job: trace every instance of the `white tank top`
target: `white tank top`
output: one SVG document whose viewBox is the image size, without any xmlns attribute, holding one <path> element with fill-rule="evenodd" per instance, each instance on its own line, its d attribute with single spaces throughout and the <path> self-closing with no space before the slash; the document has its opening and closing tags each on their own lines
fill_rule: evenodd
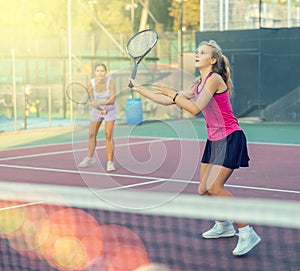
<svg viewBox="0 0 300 271">
<path fill-rule="evenodd" d="M 110 97 L 110 91 L 109 87 L 111 78 L 107 78 L 106 86 L 106 90 L 102 92 L 96 92 L 96 89 L 95 78 L 92 78 L 91 81 L 91 83 L 93 87 L 94 100 L 97 102 L 102 102 L 107 101 Z"/>
</svg>

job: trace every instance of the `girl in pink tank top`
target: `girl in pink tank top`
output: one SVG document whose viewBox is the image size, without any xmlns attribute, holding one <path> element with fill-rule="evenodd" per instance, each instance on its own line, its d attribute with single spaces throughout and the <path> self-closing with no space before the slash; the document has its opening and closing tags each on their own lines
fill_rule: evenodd
<svg viewBox="0 0 300 271">
<path fill-rule="evenodd" d="M 230 73 L 229 61 L 222 53 L 221 49 L 215 41 L 204 41 L 199 46 L 195 55 L 195 68 L 199 70 L 201 76 L 194 84 L 191 89 L 178 92 L 172 88 L 162 84 L 156 83 L 157 94 L 143 86 L 135 85 L 132 89 L 155 102 L 166 105 L 175 104 L 192 114 L 197 115 L 202 112 L 205 118 L 208 137 L 201 162 L 200 175 L 200 180 L 197 192 L 201 195 L 232 198 L 232 193 L 226 189 L 225 184 L 236 168 L 243 167 L 248 167 L 249 158 L 247 148 L 247 141 L 244 133 L 239 125 L 237 120 L 234 115 L 230 101 L 230 96 L 232 92 L 232 83 Z M 236 256 L 244 255 L 253 249 L 262 240 L 250 225 L 242 223 L 235 223 L 235 226 L 232 221 L 215 221 L 215 225 L 210 229 L 202 234 L 202 238 L 218 238 L 236 236 L 236 227 L 238 231 L 238 242 L 232 253 Z"/>
<path fill-rule="evenodd" d="M 229 92 L 227 89 L 221 93 L 215 93 L 208 104 L 203 108 L 202 112 L 205 118 L 208 136 L 209 139 L 213 141 L 215 140 L 219 140 L 238 130 L 241 130 L 237 120 L 233 113 L 232 107 L 230 101 Z M 203 83 L 199 91 L 200 82 L 197 83 L 194 89 L 194 94 L 196 101 L 205 85 L 206 81 L 213 75 L 213 72 L 210 72 Z"/>
</svg>

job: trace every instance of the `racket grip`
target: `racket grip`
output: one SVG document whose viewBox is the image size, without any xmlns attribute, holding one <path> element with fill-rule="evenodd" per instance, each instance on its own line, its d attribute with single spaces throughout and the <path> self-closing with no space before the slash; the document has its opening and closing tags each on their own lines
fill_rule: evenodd
<svg viewBox="0 0 300 271">
<path fill-rule="evenodd" d="M 130 81 L 128 85 L 129 88 L 133 88 L 134 86 L 131 81 Z"/>
<path fill-rule="evenodd" d="M 133 80 L 136 78 L 137 70 L 137 66 L 139 65 L 135 64 L 132 71 L 131 75 L 131 79 Z M 134 86 L 131 81 L 130 81 L 128 85 L 129 88 L 132 88 Z"/>
</svg>

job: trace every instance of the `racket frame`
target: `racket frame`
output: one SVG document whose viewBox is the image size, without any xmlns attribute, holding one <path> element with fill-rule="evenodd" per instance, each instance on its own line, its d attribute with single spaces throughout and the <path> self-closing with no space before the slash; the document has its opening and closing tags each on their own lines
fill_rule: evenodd
<svg viewBox="0 0 300 271">
<path fill-rule="evenodd" d="M 131 77 L 129 77 L 133 80 L 135 79 L 137 72 L 138 65 L 140 64 L 140 63 L 149 52 L 154 48 L 157 43 L 158 39 L 158 33 L 153 29 L 148 29 L 140 31 L 131 37 L 128 41 L 126 46 L 126 50 L 129 56 L 130 56 L 134 63 L 134 66 L 132 70 Z M 133 56 L 128 49 L 129 45 L 132 41 L 134 39 L 138 36 L 142 34 L 142 33 L 149 32 L 149 31 L 155 34 L 156 36 L 156 38 L 151 47 L 146 50 L 145 53 L 140 56 Z M 129 81 L 128 87 L 132 88 L 133 86 L 134 85 L 130 82 Z"/>
<path fill-rule="evenodd" d="M 84 105 L 86 105 L 91 98 L 88 88 L 82 84 L 78 82 L 73 82 L 69 84 L 68 84 L 66 88 L 66 95 L 68 99 L 74 103 Z M 71 91 L 67 91 L 74 85 L 77 85 L 81 87 L 85 90 L 85 96 L 86 94 L 88 99 L 84 102 L 79 102 L 72 98 L 70 94 L 68 93 Z M 98 106 L 96 108 L 101 111 L 105 111 L 104 107 Z"/>
<path fill-rule="evenodd" d="M 78 82 L 73 82 L 69 84 L 68 84 L 66 88 L 66 95 L 69 100 L 77 104 L 81 104 L 83 105 L 87 104 L 87 103 L 91 98 L 89 94 L 89 92 L 87 88 L 87 87 L 82 84 Z M 75 86 L 73 85 L 77 85 L 81 87 L 85 90 L 85 94 L 86 94 L 88 99 L 84 102 L 80 101 L 79 103 L 77 100 L 73 99 L 71 95 L 70 96 L 70 91 L 68 90 L 71 90 L 72 86 Z"/>
</svg>

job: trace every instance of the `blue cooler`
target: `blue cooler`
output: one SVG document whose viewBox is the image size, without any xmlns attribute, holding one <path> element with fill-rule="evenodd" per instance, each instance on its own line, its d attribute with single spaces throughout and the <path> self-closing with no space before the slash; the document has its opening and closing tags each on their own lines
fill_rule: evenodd
<svg viewBox="0 0 300 271">
<path fill-rule="evenodd" d="M 143 114 L 142 103 L 141 98 L 128 98 L 126 102 L 126 114 L 127 124 L 130 125 L 137 125 L 142 123 L 143 121 Z"/>
</svg>

